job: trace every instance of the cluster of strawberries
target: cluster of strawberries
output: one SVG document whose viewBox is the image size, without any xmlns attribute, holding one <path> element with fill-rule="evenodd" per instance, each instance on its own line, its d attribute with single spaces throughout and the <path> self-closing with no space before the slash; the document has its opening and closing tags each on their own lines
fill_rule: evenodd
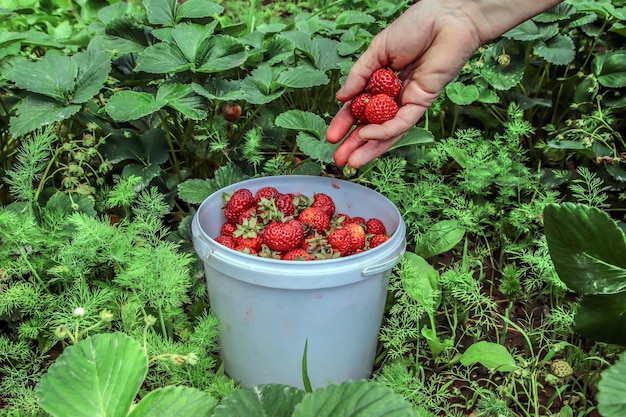
<svg viewBox="0 0 626 417">
<path fill-rule="evenodd" d="M 353 116 L 362 123 L 381 124 L 395 116 L 399 108 L 395 100 L 401 89 L 401 83 L 396 74 L 392 70 L 385 68 L 377 70 L 372 74 L 365 91 L 354 98 L 350 104 L 350 109 Z"/>
<path fill-rule="evenodd" d="M 316 193 L 311 197 L 300 194 L 282 193 L 272 186 L 265 186 L 253 194 L 248 188 L 239 188 L 231 194 L 223 194 L 224 202 L 223 213 L 226 220 L 222 225 L 220 235 L 214 239 L 219 243 L 234 250 L 262 257 L 286 260 L 318 260 L 342 257 L 362 252 L 380 245 L 389 239 L 385 226 L 380 219 L 375 218 L 351 217 L 347 214 L 337 213 L 335 203 L 329 195 L 322 193 Z"/>
</svg>

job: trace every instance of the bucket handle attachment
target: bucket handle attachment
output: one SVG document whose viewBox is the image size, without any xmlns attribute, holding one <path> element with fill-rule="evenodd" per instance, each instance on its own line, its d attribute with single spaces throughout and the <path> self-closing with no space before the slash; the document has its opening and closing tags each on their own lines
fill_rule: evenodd
<svg viewBox="0 0 626 417">
<path fill-rule="evenodd" d="M 366 277 L 378 274 L 382 272 L 387 271 L 391 269 L 399 262 L 401 255 L 400 255 L 377 265 L 365 267 L 362 271 L 362 275 Z"/>
<path fill-rule="evenodd" d="M 209 244 L 202 234 L 200 230 L 200 226 L 196 215 L 192 221 L 192 234 L 194 238 L 194 248 L 201 259 L 204 260 L 209 258 L 213 252 Z"/>
</svg>

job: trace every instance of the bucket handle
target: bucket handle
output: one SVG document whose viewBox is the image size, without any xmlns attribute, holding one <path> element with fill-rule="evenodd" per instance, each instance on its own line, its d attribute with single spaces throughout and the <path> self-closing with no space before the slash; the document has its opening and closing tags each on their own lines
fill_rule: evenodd
<svg viewBox="0 0 626 417">
<path fill-rule="evenodd" d="M 192 234 L 194 238 L 194 248 L 196 252 L 202 260 L 208 259 L 211 255 L 213 251 L 210 247 L 209 244 L 202 234 L 200 228 L 199 222 L 196 214 L 192 221 Z"/>
<path fill-rule="evenodd" d="M 362 271 L 362 275 L 366 277 L 378 274 L 382 272 L 387 271 L 391 269 L 399 262 L 401 255 L 400 255 L 377 265 L 365 267 Z"/>
</svg>

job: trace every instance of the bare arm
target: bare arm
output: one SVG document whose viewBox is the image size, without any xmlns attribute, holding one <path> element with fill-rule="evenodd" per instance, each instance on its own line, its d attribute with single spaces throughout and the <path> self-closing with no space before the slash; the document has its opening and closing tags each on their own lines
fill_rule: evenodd
<svg viewBox="0 0 626 417">
<path fill-rule="evenodd" d="M 364 89 L 371 74 L 379 68 L 390 67 L 397 72 L 404 85 L 399 98 L 402 105 L 395 118 L 383 124 L 359 126 L 348 136 L 335 153 L 336 164 L 358 167 L 381 155 L 419 120 L 445 87 L 458 73 L 477 48 L 486 42 L 497 37 L 522 22 L 558 4 L 560 0 L 447 0 L 420 0 L 374 38 L 369 47 L 357 61 L 350 72 L 343 87 L 336 93 L 337 100 L 348 102 Z M 355 122 L 347 102 L 332 120 L 327 132 L 328 142 L 337 143 L 343 139 Z"/>
</svg>

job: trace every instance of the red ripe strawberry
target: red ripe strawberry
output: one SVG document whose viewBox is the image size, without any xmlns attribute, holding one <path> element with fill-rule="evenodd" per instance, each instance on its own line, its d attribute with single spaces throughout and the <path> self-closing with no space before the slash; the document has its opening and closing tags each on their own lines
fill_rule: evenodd
<svg viewBox="0 0 626 417">
<path fill-rule="evenodd" d="M 239 119 L 241 115 L 241 107 L 237 104 L 233 103 L 225 105 L 222 109 L 222 114 L 225 120 L 232 123 Z"/>
<path fill-rule="evenodd" d="M 372 235 L 381 234 L 386 234 L 386 230 L 385 226 L 381 220 L 377 218 L 371 218 L 367 220 L 366 225 L 366 232 L 369 234 L 374 234 Z"/>
<path fill-rule="evenodd" d="M 242 188 L 236 190 L 230 197 L 224 196 L 227 201 L 224 208 L 224 215 L 227 221 L 231 223 L 237 223 L 241 214 L 256 203 L 250 189 Z"/>
<path fill-rule="evenodd" d="M 216 237 L 215 240 L 217 242 L 224 246 L 228 247 L 229 248 L 234 249 L 236 245 L 235 239 L 231 236 L 219 235 L 221 236 Z"/>
<path fill-rule="evenodd" d="M 260 249 L 263 242 L 263 238 L 261 234 L 257 234 L 255 237 L 251 237 L 239 236 L 234 238 L 236 246 L 234 250 L 240 250 L 236 248 L 248 248 L 256 253 Z"/>
<path fill-rule="evenodd" d="M 401 84 L 395 73 L 391 70 L 386 68 L 382 68 L 375 71 L 368 82 L 367 89 L 372 95 L 381 94 L 386 94 L 393 98 L 397 96 L 401 89 Z"/>
<path fill-rule="evenodd" d="M 257 216 L 257 210 L 255 206 L 251 207 L 250 207 L 242 212 L 239 217 L 237 223 L 239 224 L 243 224 L 244 220 L 249 220 Z"/>
<path fill-rule="evenodd" d="M 317 207 L 307 207 L 299 214 L 297 219 L 304 224 L 315 230 L 320 231 L 328 230 L 330 227 L 330 218 L 321 208 Z"/>
<path fill-rule="evenodd" d="M 282 252 L 286 252 L 300 246 L 304 239 L 304 229 L 300 223 L 300 222 L 294 220 L 285 223 L 278 221 L 271 221 L 265 228 L 263 236 L 263 243 L 267 245 L 272 250 Z"/>
<path fill-rule="evenodd" d="M 275 203 L 277 210 L 281 212 L 286 217 L 295 215 L 295 207 L 294 200 L 296 196 L 290 193 L 285 194 L 280 194 L 275 198 Z"/>
<path fill-rule="evenodd" d="M 239 245 L 234 248 L 234 250 L 245 253 L 251 255 L 257 255 L 258 253 L 258 251 L 247 246 L 243 245 Z"/>
<path fill-rule="evenodd" d="M 232 236 L 234 232 L 237 228 L 236 224 L 226 222 L 222 225 L 221 230 L 221 235 L 230 236 Z"/>
<path fill-rule="evenodd" d="M 290 260 L 307 261 L 311 260 L 311 257 L 309 253 L 305 250 L 301 248 L 296 248 L 289 251 L 282 256 L 281 259 L 286 260 Z"/>
<path fill-rule="evenodd" d="M 328 242 L 334 251 L 338 253 L 343 257 L 349 255 L 351 252 L 351 236 L 349 231 L 344 228 L 339 228 L 331 232 L 328 236 Z"/>
<path fill-rule="evenodd" d="M 350 110 L 352 115 L 362 123 L 367 123 L 367 120 L 364 115 L 364 110 L 367 103 L 372 96 L 371 94 L 367 93 L 362 93 L 356 97 L 351 101 L 350 106 Z"/>
<path fill-rule="evenodd" d="M 371 249 L 376 247 L 389 240 L 389 236 L 385 234 L 375 234 L 370 238 L 369 243 L 369 248 Z"/>
<path fill-rule="evenodd" d="M 313 197 L 313 202 L 311 203 L 311 207 L 316 207 L 321 209 L 328 217 L 332 217 L 334 215 L 336 208 L 335 204 L 332 198 L 328 195 L 324 193 L 316 193 Z"/>
<path fill-rule="evenodd" d="M 349 232 L 351 245 L 350 247 L 352 252 L 354 252 L 365 247 L 366 241 L 366 236 L 364 228 L 360 224 L 354 223 L 350 223 L 342 227 Z"/>
<path fill-rule="evenodd" d="M 263 198 L 270 200 L 280 194 L 278 190 L 274 187 L 268 186 L 260 188 L 254 195 L 254 199 L 258 204 L 261 200 Z"/>
<path fill-rule="evenodd" d="M 360 216 L 356 216 L 342 222 L 344 225 L 353 223 L 354 224 L 365 225 L 366 223 L 366 219 Z"/>
<path fill-rule="evenodd" d="M 398 111 L 398 105 L 392 97 L 384 93 L 375 95 L 369 100 L 364 110 L 364 114 L 369 123 L 374 124 L 381 124 L 394 118 Z"/>
</svg>

